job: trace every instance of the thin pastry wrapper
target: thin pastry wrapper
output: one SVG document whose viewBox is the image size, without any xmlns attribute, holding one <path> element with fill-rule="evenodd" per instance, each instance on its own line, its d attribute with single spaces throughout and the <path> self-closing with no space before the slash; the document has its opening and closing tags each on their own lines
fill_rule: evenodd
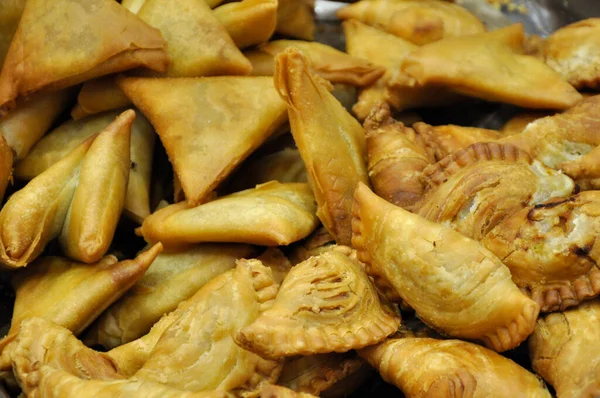
<svg viewBox="0 0 600 398">
<path fill-rule="evenodd" d="M 195 207 L 190 207 L 185 201 L 168 206 L 154 213 L 145 219 L 140 230 L 143 237 L 149 242 L 161 241 L 167 247 L 180 245 L 184 243 L 213 242 L 236 242 L 270 246 L 286 245 L 308 236 L 317 226 L 318 220 L 315 214 L 316 210 L 313 196 L 307 183 L 294 183 L 282 184 L 274 181 L 250 189 L 226 196 Z"/>
<path fill-rule="evenodd" d="M 27 156 L 31 149 L 43 136 L 62 112 L 66 109 L 73 97 L 74 93 L 73 89 L 67 89 L 52 93 L 43 93 L 35 95 L 25 101 L 20 101 L 16 108 L 9 112 L 5 117 L 0 120 L 0 133 L 6 140 L 14 153 L 15 161 L 19 161 Z"/>
<path fill-rule="evenodd" d="M 162 245 L 158 244 L 134 259 L 118 262 L 115 257 L 109 255 L 93 266 L 58 257 L 42 257 L 29 267 L 16 273 L 13 279 L 16 297 L 11 327 L 7 335 L 0 341 L 1 359 L 10 358 L 14 346 L 13 342 L 19 331 L 20 324 L 26 319 L 39 317 L 57 324 L 77 334 L 81 333 L 87 326 L 140 279 L 162 249 Z M 6 370 L 4 365 L 11 364 L 0 359 L 0 371 Z"/>
<path fill-rule="evenodd" d="M 251 159 L 242 166 L 235 174 L 228 188 L 233 192 L 251 188 L 259 184 L 265 183 L 274 180 L 284 183 L 307 182 L 308 180 L 306 168 L 298 150 L 294 148 L 284 148 L 283 150 L 258 158 Z"/>
<path fill-rule="evenodd" d="M 0 201 L 2 201 L 8 184 L 12 179 L 13 167 L 13 153 L 11 149 L 6 141 L 0 133 Z"/>
<path fill-rule="evenodd" d="M 395 2 L 388 2 L 384 0 L 376 0 L 365 2 L 356 2 L 337 11 L 336 15 L 341 19 L 355 19 L 367 24 L 379 27 L 388 32 L 418 45 L 423 45 L 450 37 L 479 34 L 485 32 L 485 26 L 475 15 L 459 5 L 437 0 L 406 0 Z"/>
<path fill-rule="evenodd" d="M 571 84 L 578 89 L 590 88 L 594 89 L 599 87 L 600 83 L 600 18 L 591 18 L 573 23 L 555 31 L 541 44 L 541 52 L 546 64 L 559 73 Z"/>
<path fill-rule="evenodd" d="M 451 154 L 479 142 L 489 142 L 497 140 L 501 138 L 499 131 L 473 127 L 464 127 L 455 125 L 433 126 L 420 122 L 413 124 L 415 130 L 422 138 L 422 140 L 429 150 L 435 155 L 436 162 Z"/>
<path fill-rule="evenodd" d="M 273 358 L 334 352 L 344 352 L 373 344 L 382 340 L 396 330 L 400 322 L 400 317 L 389 307 L 381 302 L 378 295 L 359 262 L 345 254 L 337 251 L 328 251 L 298 264 L 291 270 L 282 284 L 273 305 L 263 313 L 251 324 L 241 329 L 235 336 L 236 342 L 242 346 L 264 357 Z"/>
<path fill-rule="evenodd" d="M 111 110 L 114 110 L 130 106 L 131 102 L 129 99 L 116 84 L 115 76 L 113 75 L 87 81 L 83 85 L 77 97 L 77 103 L 71 112 L 71 116 L 74 120 L 78 120 L 90 115 L 96 114 Z"/>
<path fill-rule="evenodd" d="M 229 3 L 216 8 L 213 12 L 215 16 L 225 28 L 238 48 L 242 49 L 253 45 L 257 45 L 268 41 L 276 29 L 278 0 L 243 0 L 238 2 Z"/>
<path fill-rule="evenodd" d="M 548 116 L 548 113 L 541 111 L 542 112 L 527 111 L 519 113 L 510 119 L 501 127 L 499 131 L 502 136 L 506 137 L 519 134 L 524 131 L 528 124 L 538 119 Z"/>
<path fill-rule="evenodd" d="M 183 188 L 187 201 L 192 205 L 197 204 L 241 163 L 253 150 L 257 148 L 287 120 L 286 108 L 274 89 L 272 79 L 265 77 L 228 77 L 166 79 L 128 78 L 117 81 L 119 85 L 138 108 L 145 114 L 156 129 Z"/>
<path fill-rule="evenodd" d="M 24 267 L 38 257 L 50 241 L 59 236 L 62 230 L 77 183 L 82 162 L 96 136 L 92 136 L 75 148 L 64 157 L 28 183 L 24 188 L 18 191 L 10 197 L 0 212 L 0 259 L 2 263 L 10 268 Z"/>
<path fill-rule="evenodd" d="M 575 184 L 567 175 L 545 167 L 536 161 L 532 161 L 528 154 L 512 145 L 493 143 L 477 143 L 446 157 L 439 162 L 429 166 L 423 172 L 423 179 L 428 186 L 427 191 L 418 205 L 418 214 L 431 221 L 442 223 L 470 238 L 479 240 L 503 220 L 527 206 L 540 204 L 554 198 L 565 198 L 572 194 L 575 189 Z"/>
<path fill-rule="evenodd" d="M 480 244 L 443 225 L 434 223 L 391 204 L 373 194 L 365 185 L 359 184 L 355 196 L 352 243 L 358 252 L 359 260 L 367 264 L 367 274 L 385 277 L 399 294 L 416 312 L 420 319 L 433 328 L 454 337 L 481 341 L 487 346 L 497 351 L 504 351 L 518 346 L 533 331 L 539 310 L 539 305 L 522 293 L 512 281 L 509 269 L 495 256 Z"/>
<path fill-rule="evenodd" d="M 126 8 L 130 11 L 135 14 L 137 14 L 144 4 L 145 4 L 146 0 L 121 0 L 121 5 Z"/>
<path fill-rule="evenodd" d="M 135 118 L 135 111 L 127 110 L 120 115 L 95 138 L 82 163 L 75 191 L 65 221 L 59 240 L 65 254 L 70 257 L 79 261 L 90 263 L 98 261 L 108 250 L 113 238 L 126 198 L 130 166 L 130 149 L 131 127 Z"/>
<path fill-rule="evenodd" d="M 426 186 L 423 181 L 423 170 L 434 161 L 433 154 L 427 149 L 425 140 L 412 129 L 397 121 L 391 117 L 389 107 L 385 105 L 380 105 L 373 110 L 365 122 L 365 127 L 367 134 L 368 166 L 369 177 L 375 191 L 379 196 L 393 204 L 410 210 L 422 199 Z"/>
<path fill-rule="evenodd" d="M 419 338 L 391 338 L 377 345 L 360 350 L 359 354 L 380 372 L 384 380 L 398 386 L 408 397 L 464 397 L 483 398 L 492 396 L 510 398 L 519 396 L 526 397 L 551 397 L 543 382 L 534 375 L 509 359 L 476 344 L 458 340 L 439 340 L 425 337 Z"/>
<path fill-rule="evenodd" d="M 0 68 L 2 67 L 11 42 L 16 31 L 25 5 L 26 0 L 8 0 L 3 2 L 2 12 L 0 14 Z"/>
<path fill-rule="evenodd" d="M 237 259 L 248 257 L 254 251 L 249 245 L 223 244 L 203 244 L 181 251 L 162 252 L 155 260 L 143 276 L 123 297 L 104 312 L 87 333 L 85 341 L 88 346 L 99 344 L 108 349 L 130 342 L 146 334 L 162 315 L 174 311 L 180 302 L 188 299 L 213 278 L 233 268 Z"/>
<path fill-rule="evenodd" d="M 85 0 L 59 0 L 49 3 L 44 0 L 28 0 L 18 27 L 8 52 L 0 77 L 0 115 L 13 108 L 15 99 L 41 89 L 54 90 L 74 85 L 89 79 L 142 66 L 158 71 L 164 72 L 169 64 L 169 57 L 165 50 L 166 44 L 159 31 L 147 25 L 134 15 L 112 0 L 100 0 L 91 4 Z M 115 36 L 113 32 L 124 32 Z"/>
<path fill-rule="evenodd" d="M 543 311 L 562 311 L 569 307 L 577 305 L 583 300 L 595 297 L 600 293 L 600 272 L 596 265 L 599 260 L 600 250 L 596 245 L 596 239 L 600 225 L 600 193 L 596 191 L 587 191 L 568 198 L 526 208 L 503 221 L 484 237 L 482 242 L 488 249 L 501 258 L 511 271 L 513 281 L 537 302 Z"/>
<path fill-rule="evenodd" d="M 80 397 L 141 397 L 232 398 L 231 393 L 212 391 L 194 393 L 169 387 L 162 384 L 138 380 L 124 379 L 118 372 L 118 365 L 103 353 L 96 352 L 86 347 L 67 330 L 49 321 L 39 318 L 34 318 L 24 321 L 18 338 L 14 356 L 15 372 L 25 393 L 30 397 L 44 397 L 63 398 L 75 396 Z"/>
<path fill-rule="evenodd" d="M 277 284 L 281 284 L 293 266 L 285 254 L 279 248 L 275 247 L 268 247 L 261 255 L 256 257 L 264 266 L 270 268 L 273 278 Z"/>
<path fill-rule="evenodd" d="M 307 59 L 294 47 L 277 56 L 276 62 L 275 85 L 282 99 L 287 103 L 292 135 L 307 168 L 309 180 L 318 206 L 317 214 L 322 223 L 340 244 L 349 244 L 351 237 L 351 218 L 352 194 L 358 181 L 368 183 L 366 163 L 366 141 L 364 131 L 360 125 L 310 72 Z"/>
<path fill-rule="evenodd" d="M 171 59 L 171 63 L 165 73 L 166 76 L 177 77 L 190 77 L 224 75 L 247 75 L 251 69 L 251 64 L 238 49 L 224 27 L 203 0 L 180 0 L 174 3 L 168 0 L 146 0 L 137 14 L 139 18 L 161 31 L 168 45 L 166 49 Z"/>
<path fill-rule="evenodd" d="M 518 29 L 510 26 L 501 30 L 477 35 L 445 39 L 422 47 L 408 55 L 403 62 L 401 70 L 422 85 L 433 84 L 449 87 L 459 93 L 490 101 L 504 102 L 527 108 L 567 109 L 581 100 L 581 95 L 557 73 L 536 58 L 522 54 L 522 47 L 515 46 L 516 42 L 523 43 L 523 32 L 520 28 L 520 41 Z"/>
<path fill-rule="evenodd" d="M 600 383 L 598 379 L 598 372 L 600 356 L 600 349 L 596 337 L 599 331 L 600 306 L 598 300 L 593 300 L 582 304 L 575 308 L 559 313 L 550 314 L 543 318 L 538 319 L 537 326 L 529 341 L 529 350 L 533 369 L 553 387 L 558 397 L 590 397 L 597 396 L 600 392 Z"/>
<path fill-rule="evenodd" d="M 314 40 L 316 27 L 314 15 L 315 0 L 278 0 L 276 32 L 288 36 L 304 40 Z"/>
<path fill-rule="evenodd" d="M 281 362 L 262 358 L 237 346 L 232 338 L 236 331 L 255 320 L 276 294 L 278 285 L 274 282 L 269 269 L 265 267 L 257 260 L 239 260 L 235 269 L 218 276 L 200 290 L 194 299 L 195 303 L 180 315 L 178 319 L 162 334 L 145 364 L 135 375 L 135 379 L 159 382 L 172 387 L 193 391 L 213 390 L 238 391 L 241 396 L 247 396 L 260 389 L 263 385 L 275 382 L 281 370 Z"/>
<path fill-rule="evenodd" d="M 290 47 L 294 47 L 300 50 L 309 61 L 311 69 L 322 77 L 333 83 L 342 83 L 357 86 L 365 86 L 374 82 L 384 74 L 384 68 L 364 59 L 347 54 L 323 43 L 295 40 L 275 40 L 262 45 L 256 50 L 249 53 L 249 58 L 254 65 L 256 60 L 258 67 L 253 69 L 252 75 L 260 75 L 273 76 L 275 72 L 275 57 Z M 264 57 L 264 53 L 269 54 L 270 58 Z"/>
</svg>

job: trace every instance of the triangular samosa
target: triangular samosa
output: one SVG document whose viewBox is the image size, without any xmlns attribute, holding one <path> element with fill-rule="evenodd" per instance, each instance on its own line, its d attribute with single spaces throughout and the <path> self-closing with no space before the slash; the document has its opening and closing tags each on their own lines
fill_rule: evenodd
<svg viewBox="0 0 600 398">
<path fill-rule="evenodd" d="M 177 77 L 189 77 L 223 75 L 247 75 L 251 69 L 251 64 L 238 49 L 226 30 L 217 19 L 203 0 L 147 0 L 138 12 L 139 17 L 150 25 L 160 29 L 168 44 L 167 50 L 171 58 L 171 63 L 166 72 L 166 76 Z"/>
<path fill-rule="evenodd" d="M 54 121 L 65 109 L 70 103 L 75 94 L 72 89 L 66 89 L 52 93 L 41 93 L 34 96 L 25 101 L 19 101 L 16 108 L 8 113 L 4 118 L 0 119 L 0 134 L 4 136 L 10 147 L 14 152 L 16 161 L 24 158 L 30 150 L 42 137 L 49 129 Z"/>
<path fill-rule="evenodd" d="M 581 95 L 557 73 L 533 56 L 522 55 L 523 32 L 518 42 L 521 48 L 514 48 L 512 35 L 507 36 L 503 33 L 513 28 L 508 27 L 500 30 L 477 35 L 449 38 L 424 46 L 409 54 L 403 62 L 401 70 L 415 79 L 418 84 L 435 84 L 445 86 L 463 94 L 490 101 L 504 102 L 527 108 L 567 109 L 582 99 Z"/>
<path fill-rule="evenodd" d="M 0 68 L 2 67 L 4 60 L 13 37 L 17 29 L 19 21 L 25 5 L 26 0 L 3 0 L 0 6 Z"/>
<path fill-rule="evenodd" d="M 71 112 L 71 115 L 74 120 L 78 120 L 89 115 L 96 114 L 106 111 L 118 109 L 130 106 L 131 102 L 128 98 L 117 85 L 115 79 L 115 75 L 108 76 L 96 79 L 85 82 L 80 91 L 77 98 L 77 103 Z"/>
<path fill-rule="evenodd" d="M 84 118 L 77 121 L 71 120 L 64 123 L 43 137 L 33 148 L 27 157 L 16 164 L 14 173 L 17 178 L 24 179 L 32 179 L 44 171 L 58 161 L 83 141 L 108 126 L 121 112 L 116 110 Z M 131 146 L 130 150 L 131 164 L 127 189 L 127 196 L 124 208 L 125 214 L 140 224 L 150 212 L 150 188 L 152 169 L 152 161 L 156 136 L 150 124 L 141 112 L 136 111 L 136 118 L 131 128 Z"/>
<path fill-rule="evenodd" d="M 117 83 L 155 127 L 184 190 L 187 201 L 192 205 L 197 204 L 226 177 L 242 161 L 255 149 L 261 145 L 287 118 L 286 108 L 274 88 L 272 79 L 268 77 L 230 77 L 162 79 L 142 78 L 124 78 Z"/>
<path fill-rule="evenodd" d="M 112 240 L 125 203 L 130 166 L 130 149 L 131 127 L 135 118 L 135 111 L 127 110 L 119 116 L 97 136 L 87 153 L 82 163 L 75 192 L 71 203 L 59 241 L 66 255 L 71 258 L 88 263 L 96 262 L 107 252 Z"/>
<path fill-rule="evenodd" d="M 354 190 L 358 182 L 368 183 L 366 160 L 366 137 L 362 127 L 315 77 L 310 71 L 308 60 L 296 48 L 290 48 L 276 57 L 275 85 L 283 100 L 287 102 L 292 134 L 308 171 L 308 175 L 318 206 L 317 214 L 323 224 L 340 244 L 350 244 L 351 234 L 351 212 Z"/>
<path fill-rule="evenodd" d="M 333 83 L 344 83 L 359 86 L 369 85 L 382 76 L 385 71 L 383 67 L 375 65 L 368 60 L 354 57 L 325 44 L 298 40 L 276 40 L 264 44 L 246 54 L 255 67 L 251 74 L 256 75 L 273 76 L 275 68 L 275 56 L 291 47 L 299 48 L 309 60 L 312 70 Z M 264 57 L 267 53 L 270 57 Z"/>
<path fill-rule="evenodd" d="M 74 85 L 93 78 L 142 66 L 161 72 L 165 71 L 169 63 L 169 57 L 166 51 L 166 44 L 159 31 L 149 26 L 113 0 L 28 0 L 18 27 L 8 52 L 0 77 L 0 115 L 15 107 L 15 98 L 30 94 L 41 89 L 58 89 Z"/>
<path fill-rule="evenodd" d="M 216 17 L 225 28 L 239 49 L 266 42 L 274 32 L 276 26 L 278 1 L 276 0 L 244 0 L 230 3 L 217 7 L 213 12 Z"/>
<path fill-rule="evenodd" d="M 279 0 L 277 15 L 277 21 L 276 32 L 283 35 L 305 40 L 314 40 L 314 36 L 316 28 L 315 20 L 314 16 L 315 0 Z"/>
</svg>

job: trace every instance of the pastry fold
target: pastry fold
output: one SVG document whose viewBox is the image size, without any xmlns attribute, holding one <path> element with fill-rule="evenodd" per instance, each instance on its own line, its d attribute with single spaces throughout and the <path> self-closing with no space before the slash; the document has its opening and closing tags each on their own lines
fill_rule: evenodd
<svg viewBox="0 0 600 398">
<path fill-rule="evenodd" d="M 129 99 L 116 84 L 115 75 L 104 77 L 87 81 L 84 83 L 77 97 L 77 103 L 71 112 L 71 117 L 75 120 L 79 120 L 87 116 L 96 114 L 111 110 L 113 110 L 131 106 L 131 102 Z"/>
</svg>

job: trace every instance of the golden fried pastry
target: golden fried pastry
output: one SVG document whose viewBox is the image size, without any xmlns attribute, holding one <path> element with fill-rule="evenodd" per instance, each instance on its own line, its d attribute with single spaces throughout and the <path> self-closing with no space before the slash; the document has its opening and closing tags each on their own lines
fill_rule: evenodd
<svg viewBox="0 0 600 398">
<path fill-rule="evenodd" d="M 0 136 L 0 201 L 2 201 L 7 187 L 10 180 L 12 180 L 13 162 L 13 153 L 11 149 L 1 133 Z"/>
<path fill-rule="evenodd" d="M 514 47 L 516 43 L 521 44 L 524 38 L 522 28 L 518 30 L 511 26 L 500 30 L 477 35 L 445 39 L 422 47 L 406 56 L 401 70 L 422 85 L 433 84 L 445 86 L 463 94 L 490 101 L 504 102 L 528 108 L 567 109 L 581 100 L 581 95 L 557 73 L 547 66 L 541 61 L 531 56 L 521 54 L 523 45 Z M 514 30 L 516 34 L 505 34 Z"/>
<path fill-rule="evenodd" d="M 550 314 L 543 318 L 538 319 L 537 325 L 533 334 L 529 340 L 529 350 L 533 369 L 549 383 L 553 386 L 558 397 L 592 397 L 600 395 L 600 382 L 599 378 L 600 360 L 600 347 L 596 338 L 600 330 L 600 303 L 597 299 L 582 304 L 575 308 L 559 313 Z"/>
<path fill-rule="evenodd" d="M 167 247 L 176 247 L 186 243 L 211 242 L 236 242 L 270 246 L 286 245 L 308 236 L 317 226 L 318 220 L 315 214 L 316 209 L 313 196 L 308 185 L 304 183 L 293 183 L 283 184 L 273 181 L 248 190 L 226 196 L 192 208 L 185 202 L 174 204 L 157 211 L 145 219 L 139 231 L 148 242 L 162 242 Z"/>
<path fill-rule="evenodd" d="M 18 162 L 15 166 L 15 177 L 23 179 L 33 179 L 62 158 L 83 141 L 106 128 L 122 111 L 111 111 L 82 119 L 77 121 L 70 120 L 53 130 L 41 139 L 33 148 L 27 157 Z M 131 143 L 130 152 L 131 164 L 124 208 L 124 213 L 139 223 L 150 213 L 150 186 L 152 170 L 152 161 L 156 136 L 151 125 L 141 112 L 136 111 L 136 117 L 131 128 Z"/>
<path fill-rule="evenodd" d="M 600 18 L 591 18 L 573 23 L 555 31 L 543 42 L 541 51 L 547 65 L 559 73 L 566 80 L 577 89 L 590 88 L 594 89 L 599 87 L 600 83 Z"/>
<path fill-rule="evenodd" d="M 551 397 L 543 382 L 534 375 L 512 361 L 490 350 L 473 343 L 457 340 L 440 340 L 429 338 L 390 338 L 379 344 L 360 350 L 359 354 L 380 372 L 384 380 L 399 387 L 407 397 L 471 397 L 475 398 L 500 397 L 510 398 L 519 397 Z"/>
<path fill-rule="evenodd" d="M 77 185 L 79 170 L 87 152 L 94 140 L 95 135 L 84 141 L 60 160 L 32 180 L 23 188 L 11 196 L 0 212 L 0 261 L 10 268 L 24 267 L 38 257 L 50 241 L 60 235 Z"/>
<path fill-rule="evenodd" d="M 2 7 L 0 10 L 0 68 L 1 68 L 13 37 L 17 29 L 25 4 L 26 0 L 6 0 L 2 2 Z"/>
<path fill-rule="evenodd" d="M 121 5 L 126 8 L 130 11 L 135 14 L 137 14 L 146 1 L 147 0 L 121 0 Z"/>
<path fill-rule="evenodd" d="M 276 32 L 286 36 L 290 36 L 296 38 L 304 40 L 314 40 L 314 36 L 316 28 L 314 14 L 315 0 L 278 0 Z"/>
<path fill-rule="evenodd" d="M 283 252 L 279 248 L 275 247 L 268 247 L 261 255 L 256 257 L 256 259 L 260 260 L 263 265 L 271 269 L 272 274 L 273 278 L 277 284 L 281 284 L 293 266 L 292 264 Z"/>
<path fill-rule="evenodd" d="M 513 281 L 531 296 L 540 306 L 542 311 L 558 311 L 579 304 L 582 300 L 594 297 L 600 293 L 600 272 L 596 266 L 600 253 L 595 245 L 600 227 L 600 191 L 587 191 L 566 199 L 556 200 L 526 208 L 503 221 L 484 237 L 482 242 L 488 249 L 501 258 L 511 271 Z"/>
<path fill-rule="evenodd" d="M 298 150 L 294 148 L 284 148 L 283 150 L 264 156 L 250 160 L 239 169 L 234 176 L 228 188 L 233 192 L 251 188 L 258 184 L 274 180 L 284 183 L 303 182 L 307 182 L 308 180 L 306 168 Z"/>
<path fill-rule="evenodd" d="M 400 73 L 399 69 L 406 55 L 410 52 L 418 48 L 418 46 L 403 39 L 362 23 L 356 20 L 349 20 L 342 23 L 346 40 L 346 49 L 348 54 L 360 58 L 367 59 L 375 64 L 386 68 L 384 75 L 374 83 L 361 90 L 356 103 L 352 109 L 354 113 L 360 120 L 365 120 L 372 108 L 380 102 L 389 102 L 397 111 L 412 108 L 444 105 L 459 96 L 452 92 L 438 87 L 425 87 L 418 85 L 392 86 L 388 85 L 393 76 Z"/>
<path fill-rule="evenodd" d="M 412 209 L 422 197 L 425 191 L 425 185 L 422 179 L 423 170 L 435 160 L 430 152 L 426 148 L 424 140 L 411 128 L 406 127 L 400 122 L 395 121 L 390 115 L 390 111 L 387 105 L 381 104 L 371 112 L 365 123 L 367 135 L 368 163 L 369 177 L 375 191 L 379 196 L 392 203 L 403 208 Z"/>
<path fill-rule="evenodd" d="M 275 72 L 275 57 L 290 47 L 294 47 L 300 50 L 309 61 L 311 70 L 333 83 L 343 83 L 358 86 L 365 86 L 374 82 L 384 74 L 384 68 L 376 65 L 367 60 L 352 56 L 325 44 L 298 40 L 276 40 L 264 44 L 246 54 L 253 65 L 252 75 L 272 76 Z M 269 54 L 268 58 L 263 54 Z"/>
<path fill-rule="evenodd" d="M 38 94 L 25 101 L 20 101 L 16 108 L 8 113 L 0 122 L 0 133 L 6 140 L 14 154 L 15 161 L 23 159 L 48 130 L 55 120 L 66 108 L 74 95 L 73 89 L 66 89 L 53 93 L 46 93 Z"/>
<path fill-rule="evenodd" d="M 117 85 L 115 79 L 115 75 L 103 77 L 85 82 L 77 98 L 77 103 L 71 112 L 71 115 L 74 120 L 78 120 L 90 115 L 131 106 L 131 102 L 128 98 Z"/>
<path fill-rule="evenodd" d="M 250 325 L 243 328 L 236 334 L 235 339 L 238 344 L 267 358 L 279 358 L 283 356 L 306 355 L 334 352 L 344 352 L 374 344 L 395 332 L 400 322 L 400 317 L 387 305 L 381 303 L 377 292 L 369 280 L 361 264 L 347 255 L 337 251 L 328 251 L 317 256 L 312 257 L 292 268 L 280 288 L 272 307 L 268 309 Z"/>
<path fill-rule="evenodd" d="M 170 79 L 126 78 L 118 81 L 119 86 L 141 111 L 146 115 L 157 131 L 180 181 L 187 200 L 192 205 L 197 204 L 255 149 L 287 120 L 286 108 L 274 89 L 272 79 L 267 77 L 237 77 L 229 76 L 198 79 Z"/>
<path fill-rule="evenodd" d="M 277 19 L 277 14 L 278 0 L 243 0 L 237 2 L 229 3 L 216 8 L 213 12 L 215 16 L 224 27 L 233 40 L 237 47 L 241 49 L 266 42 L 271 37 L 275 30 Z"/>
<path fill-rule="evenodd" d="M 127 110 L 120 115 L 95 138 L 82 163 L 79 172 L 77 184 L 59 240 L 65 254 L 73 259 L 87 263 L 97 262 L 107 251 L 112 241 L 125 202 L 130 166 L 130 147 L 131 127 L 136 116 L 134 110 Z"/>
<path fill-rule="evenodd" d="M 413 125 L 414 130 L 422 137 L 422 140 L 429 150 L 433 152 L 437 161 L 438 161 L 451 154 L 478 142 L 488 142 L 498 140 L 501 136 L 499 131 L 473 127 L 464 127 L 455 125 L 433 126 L 420 122 L 418 122 Z"/>
<path fill-rule="evenodd" d="M 254 251 L 249 245 L 223 244 L 203 244 L 181 251 L 164 252 L 158 256 L 144 275 L 123 297 L 104 312 L 86 335 L 85 341 L 89 346 L 99 344 L 110 349 L 134 340 L 146 334 L 162 315 L 174 311 L 179 303 L 193 296 L 198 290 L 212 279 L 234 267 L 236 259 L 249 257 Z"/>
<path fill-rule="evenodd" d="M 219 390 L 245 392 L 258 392 L 262 386 L 275 382 L 281 370 L 281 362 L 262 358 L 237 346 L 232 338 L 236 331 L 253 322 L 275 297 L 278 285 L 274 282 L 269 269 L 265 267 L 257 260 L 239 260 L 235 269 L 227 272 L 215 278 L 201 289 L 192 300 L 194 301 L 161 336 L 145 364 L 135 375 L 135 379 L 159 382 L 172 387 L 192 391 Z"/>
<path fill-rule="evenodd" d="M 373 194 L 363 183 L 358 185 L 355 195 L 352 244 L 357 249 L 359 259 L 368 265 L 367 272 L 371 275 L 379 275 L 387 279 L 400 295 L 426 324 L 453 337 L 483 341 L 485 345 L 497 351 L 504 351 L 518 346 L 533 330 L 540 306 L 522 293 L 512 281 L 509 269 L 495 256 L 480 244 L 443 225 L 434 223 L 391 204 Z"/>
<path fill-rule="evenodd" d="M 364 361 L 351 352 L 342 354 L 333 353 L 294 357 L 286 359 L 280 376 L 277 382 L 280 385 L 295 391 L 320 396 L 322 392 L 326 391 L 339 382 L 349 377 L 355 377 L 355 375 L 364 365 Z"/>
<path fill-rule="evenodd" d="M 310 72 L 307 59 L 296 48 L 290 48 L 276 58 L 275 85 L 283 100 L 287 103 L 292 134 L 308 171 L 308 175 L 318 206 L 317 216 L 339 244 L 349 244 L 351 237 L 351 217 L 352 195 L 358 181 L 368 183 L 366 163 L 366 141 L 364 131 L 360 125 Z"/>
<path fill-rule="evenodd" d="M 542 204 L 553 198 L 565 198 L 572 194 L 575 189 L 575 184 L 568 176 L 544 166 L 537 161 L 532 161 L 528 154 L 512 145 L 493 143 L 477 143 L 446 157 L 439 162 L 429 166 L 423 172 L 423 180 L 428 186 L 427 191 L 418 205 L 418 214 L 427 219 L 450 227 L 470 238 L 479 240 L 503 220 L 527 206 Z"/>
<path fill-rule="evenodd" d="M 308 393 L 298 392 L 282 386 L 276 385 L 267 385 L 261 389 L 260 394 L 260 398 L 315 398 L 316 396 Z"/>
<path fill-rule="evenodd" d="M 41 89 L 54 90 L 74 85 L 93 78 L 142 66 L 162 73 L 168 68 L 169 57 L 166 51 L 166 44 L 159 31 L 150 27 L 134 15 L 112 0 L 94 0 L 92 5 L 89 0 L 57 0 L 49 3 L 45 0 L 28 0 L 6 58 L 0 77 L 0 116 L 15 107 L 17 97 L 26 96 Z"/>
<path fill-rule="evenodd" d="M 295 266 L 313 256 L 321 254 L 322 252 L 330 250 L 336 243 L 334 239 L 325 227 L 320 227 L 304 240 L 296 245 L 290 255 L 290 260 Z"/>
<path fill-rule="evenodd" d="M 7 335 L 0 342 L 2 353 L 0 357 L 0 372 L 7 370 L 6 365 L 10 366 L 10 356 L 15 344 L 9 345 L 17 336 L 21 323 L 28 318 L 41 317 L 64 327 L 76 334 L 81 333 L 93 320 L 122 295 L 141 277 L 162 249 L 162 245 L 158 244 L 140 255 L 136 259 L 117 262 L 115 257 L 109 255 L 93 266 L 74 262 L 61 257 L 43 257 L 30 266 L 14 275 L 13 281 L 16 297 L 11 327 Z"/>
<path fill-rule="evenodd" d="M 518 114 L 511 118 L 504 124 L 500 130 L 500 134 L 505 137 L 518 134 L 524 131 L 528 124 L 536 120 L 550 115 L 546 112 L 540 111 L 539 112 L 531 111 L 527 111 Z"/>
<path fill-rule="evenodd" d="M 338 10 L 336 14 L 341 20 L 355 19 L 367 24 L 379 27 L 388 32 L 418 45 L 426 44 L 450 37 L 479 34 L 485 32 L 485 27 L 480 20 L 466 9 L 458 5 L 438 0 L 404 0 L 400 1 L 372 0 L 370 1 L 360 1 Z"/>
<path fill-rule="evenodd" d="M 137 14 L 139 18 L 161 31 L 168 45 L 167 50 L 171 58 L 171 62 L 165 74 L 172 77 L 189 77 L 223 75 L 247 75 L 251 69 L 251 64 L 241 53 L 223 26 L 203 0 L 179 0 L 175 2 L 167 0 L 146 0 Z"/>
</svg>

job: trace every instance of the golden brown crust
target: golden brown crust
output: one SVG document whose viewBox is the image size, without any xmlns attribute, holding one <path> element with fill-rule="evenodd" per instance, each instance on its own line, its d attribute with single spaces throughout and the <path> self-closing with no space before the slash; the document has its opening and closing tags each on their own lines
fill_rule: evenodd
<svg viewBox="0 0 600 398">
<path fill-rule="evenodd" d="M 483 341 L 487 346 L 497 351 L 503 351 L 518 346 L 533 330 L 540 307 L 521 292 L 512 281 L 508 268 L 480 244 L 442 225 L 433 223 L 393 205 L 378 197 L 365 186 L 359 184 L 355 196 L 352 244 L 357 249 L 359 259 L 370 265 L 366 272 L 384 276 L 425 323 L 451 336 Z"/>
<path fill-rule="evenodd" d="M 311 394 L 302 392 L 297 392 L 288 388 L 282 386 L 274 385 L 269 385 L 262 388 L 260 392 L 260 398 L 315 398 L 315 396 Z"/>
<path fill-rule="evenodd" d="M 256 321 L 240 330 L 235 337 L 237 343 L 267 358 L 278 358 L 283 356 L 306 355 L 333 352 L 344 352 L 369 345 L 382 340 L 397 329 L 401 319 L 390 308 L 380 302 L 377 292 L 370 282 L 361 265 L 357 261 L 338 251 L 332 250 L 310 258 L 292 269 L 282 284 L 273 306 L 262 314 Z"/>
<path fill-rule="evenodd" d="M 456 340 L 439 340 L 428 338 L 408 338 L 391 338 L 377 345 L 360 350 L 359 354 L 380 372 L 384 380 L 394 384 L 410 397 L 468 397 L 481 398 L 493 396 L 511 398 L 516 396 L 531 397 L 551 397 L 541 380 L 510 360 L 490 350 L 472 343 Z"/>
<path fill-rule="evenodd" d="M 13 154 L 11 149 L 4 138 L 0 136 L 0 201 L 3 200 L 5 192 L 9 182 L 12 180 L 13 166 Z"/>
<path fill-rule="evenodd" d="M 528 124 L 538 119 L 548 116 L 548 112 L 537 112 L 529 111 L 527 112 L 522 112 L 516 115 L 510 119 L 504 124 L 500 130 L 501 137 L 506 137 L 519 134 L 524 131 Z"/>
<path fill-rule="evenodd" d="M 213 10 L 214 15 L 225 28 L 238 48 L 242 49 L 253 45 L 257 45 L 268 41 L 272 34 L 274 33 L 277 21 L 277 16 L 278 0 L 243 0 L 238 2 L 230 3 L 218 7 Z"/>
<path fill-rule="evenodd" d="M 82 87 L 77 97 L 77 103 L 71 112 L 71 117 L 75 120 L 81 119 L 87 116 L 111 110 L 123 108 L 131 105 L 131 101 L 116 84 L 115 75 L 103 77 L 85 82 Z"/>
<path fill-rule="evenodd" d="M 278 0 L 276 32 L 288 36 L 304 40 L 314 40 L 316 26 L 314 16 L 315 0 Z"/>
</svg>

